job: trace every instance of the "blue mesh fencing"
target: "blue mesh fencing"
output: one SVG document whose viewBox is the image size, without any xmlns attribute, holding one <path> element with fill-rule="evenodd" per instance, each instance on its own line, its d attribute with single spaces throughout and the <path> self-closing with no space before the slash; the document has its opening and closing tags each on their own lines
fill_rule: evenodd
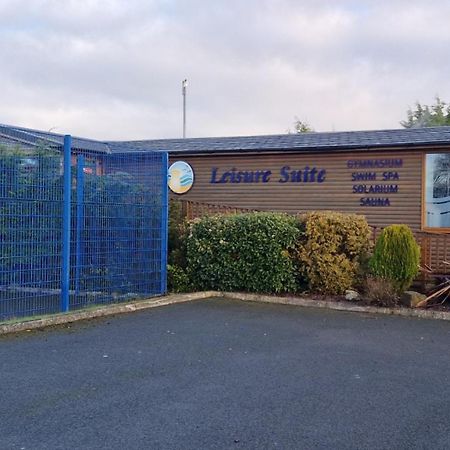
<svg viewBox="0 0 450 450">
<path fill-rule="evenodd" d="M 121 154 L 119 149 L 113 154 L 89 152 L 81 148 L 71 148 L 70 170 L 65 170 L 62 144 L 50 148 L 24 149 L 0 148 L 0 320 L 16 317 L 52 313 L 86 307 L 91 305 L 145 298 L 162 294 L 166 291 L 167 218 L 167 154 L 158 152 Z M 64 267 L 64 254 L 67 258 L 68 266 Z M 70 189 L 64 190 L 64 179 Z M 64 213 L 67 220 L 64 234 Z M 67 206 L 64 210 L 64 198 Z"/>
</svg>

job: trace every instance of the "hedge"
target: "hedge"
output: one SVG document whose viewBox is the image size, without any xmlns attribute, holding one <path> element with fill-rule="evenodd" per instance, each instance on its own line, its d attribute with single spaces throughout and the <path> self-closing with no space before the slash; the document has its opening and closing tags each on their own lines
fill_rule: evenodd
<svg viewBox="0 0 450 450">
<path fill-rule="evenodd" d="M 193 288 L 199 290 L 215 289 L 213 290 L 264 292 L 275 293 L 296 291 L 295 267 L 289 252 L 294 248 L 299 232 L 295 217 L 277 213 L 252 213 L 229 216 L 219 216 L 205 217 L 192 223 L 187 242 L 187 272 Z"/>
<path fill-rule="evenodd" d="M 195 220 L 190 226 L 186 240 L 186 266 L 176 263 L 175 259 L 183 261 L 176 252 L 176 246 L 171 253 L 179 258 L 171 257 L 170 280 L 172 290 L 207 290 L 244 291 L 273 293 L 294 292 L 301 290 L 324 294 L 343 294 L 345 290 L 359 285 L 368 260 L 371 232 L 365 218 L 357 215 L 332 212 L 313 212 L 296 217 L 278 213 L 252 213 L 229 216 L 217 215 Z M 184 243 L 179 243 L 181 254 L 184 254 Z M 181 226 L 178 231 L 181 236 L 186 228 Z"/>
</svg>

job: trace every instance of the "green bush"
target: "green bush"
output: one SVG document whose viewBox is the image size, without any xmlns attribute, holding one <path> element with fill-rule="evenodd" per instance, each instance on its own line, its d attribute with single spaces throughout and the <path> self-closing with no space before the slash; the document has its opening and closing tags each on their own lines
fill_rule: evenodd
<svg viewBox="0 0 450 450">
<path fill-rule="evenodd" d="M 413 233 L 407 225 L 392 225 L 383 229 L 377 240 L 373 255 L 370 261 L 370 269 L 375 276 L 391 281 L 399 294 L 409 287 L 419 271 L 420 257 L 420 248 L 416 242 Z"/>
<path fill-rule="evenodd" d="M 183 269 L 186 269 L 186 242 L 188 226 L 182 208 L 181 202 L 175 200 L 171 200 L 169 206 L 168 235 L 168 263 Z"/>
<path fill-rule="evenodd" d="M 202 290 L 212 289 L 230 291 L 244 291 L 277 293 L 294 291 L 296 287 L 294 265 L 289 253 L 294 246 L 298 235 L 298 229 L 295 218 L 284 214 L 268 213 L 252 213 L 229 216 L 217 216 L 205 217 L 193 222 L 187 242 L 188 275 L 195 289 Z"/>
<path fill-rule="evenodd" d="M 169 207 L 168 236 L 168 290 L 171 292 L 187 292 L 191 290 L 191 284 L 186 269 L 186 245 L 188 225 L 183 211 L 181 202 L 174 200 L 170 200 Z"/>
<path fill-rule="evenodd" d="M 167 265 L 168 273 L 168 290 L 171 292 L 189 292 L 191 289 L 191 284 L 188 276 L 185 269 L 179 266 L 175 265 Z"/>
<path fill-rule="evenodd" d="M 310 291 L 325 294 L 341 294 L 359 282 L 360 269 L 362 264 L 366 261 L 370 245 L 370 238 L 371 232 L 366 220 L 363 216 L 333 212 L 312 212 L 299 216 L 299 222 L 300 234 L 294 254 L 299 275 L 299 285 L 305 285 Z"/>
</svg>

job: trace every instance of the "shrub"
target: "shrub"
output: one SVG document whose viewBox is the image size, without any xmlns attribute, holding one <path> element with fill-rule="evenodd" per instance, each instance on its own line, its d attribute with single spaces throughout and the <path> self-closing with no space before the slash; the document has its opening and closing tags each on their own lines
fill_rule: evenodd
<svg viewBox="0 0 450 450">
<path fill-rule="evenodd" d="M 171 292 L 187 292 L 191 290 L 191 284 L 186 269 L 186 244 L 188 225 L 183 211 L 181 202 L 172 199 L 169 204 L 168 239 L 168 256 L 167 277 L 168 290 Z"/>
<path fill-rule="evenodd" d="M 326 294 L 343 294 L 346 290 L 355 285 L 358 281 L 361 266 L 367 258 L 367 254 L 370 246 L 370 230 L 366 220 L 363 216 L 333 212 L 312 212 L 299 217 L 300 234 L 295 256 L 300 277 L 298 283 L 305 284 L 310 291 Z"/>
<path fill-rule="evenodd" d="M 175 265 L 167 265 L 168 275 L 168 290 L 171 292 L 189 292 L 191 289 L 191 284 L 188 276 L 185 269 L 179 266 Z"/>
<path fill-rule="evenodd" d="M 420 255 L 420 248 L 416 242 L 412 232 L 407 225 L 392 225 L 383 229 L 377 240 L 373 255 L 370 261 L 370 269 L 375 276 L 389 280 L 392 282 L 397 292 L 401 293 L 409 287 L 419 271 Z"/>
<path fill-rule="evenodd" d="M 295 218 L 284 214 L 268 213 L 252 213 L 229 216 L 217 216 L 205 217 L 192 223 L 187 245 L 188 275 L 195 289 L 237 290 L 259 292 L 287 292 L 295 290 L 295 269 L 289 252 L 294 246 L 298 233 Z"/>
<path fill-rule="evenodd" d="M 171 200 L 169 206 L 168 237 L 168 263 L 171 265 L 175 265 L 182 269 L 186 269 L 186 242 L 188 226 L 183 212 L 181 203 L 175 200 Z"/>
<path fill-rule="evenodd" d="M 389 307 L 397 305 L 399 301 L 399 297 L 396 289 L 391 281 L 389 280 L 372 276 L 367 276 L 363 287 L 364 293 L 364 299 L 371 305 Z"/>
</svg>

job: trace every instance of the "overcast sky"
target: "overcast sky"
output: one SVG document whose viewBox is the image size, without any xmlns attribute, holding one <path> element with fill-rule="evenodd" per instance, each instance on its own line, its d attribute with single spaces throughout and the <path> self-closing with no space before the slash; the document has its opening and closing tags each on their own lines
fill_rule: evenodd
<svg viewBox="0 0 450 450">
<path fill-rule="evenodd" d="M 182 109 L 181 80 L 189 79 L 187 99 L 187 137 L 286 133 L 296 117 L 311 124 L 318 131 L 399 128 L 407 108 L 417 101 L 430 104 L 438 93 L 443 100 L 450 101 L 450 0 L 436 0 L 429 2 L 410 0 L 372 1 L 266 0 L 0 0 L 0 122 L 100 139 L 130 139 L 180 137 L 182 133 Z"/>
</svg>

